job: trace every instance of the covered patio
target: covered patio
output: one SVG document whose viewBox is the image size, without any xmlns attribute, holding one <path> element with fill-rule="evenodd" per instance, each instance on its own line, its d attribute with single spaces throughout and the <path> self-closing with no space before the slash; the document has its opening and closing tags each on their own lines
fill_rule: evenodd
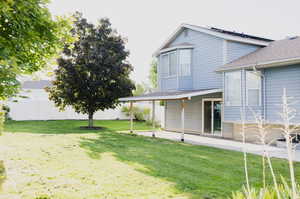
<svg viewBox="0 0 300 199">
<path fill-rule="evenodd" d="M 158 101 L 173 101 L 175 100 L 180 102 L 180 113 L 181 117 L 180 124 L 181 128 L 180 129 L 180 139 L 183 143 L 184 142 L 186 133 L 185 130 L 185 118 L 186 116 L 185 111 L 186 107 L 186 103 L 194 97 L 198 96 L 202 96 L 210 94 L 218 93 L 222 92 L 222 89 L 201 89 L 203 90 L 181 91 L 171 91 L 155 92 L 138 96 L 120 98 L 119 101 L 124 102 L 128 102 L 130 105 L 130 132 L 133 133 L 134 131 L 134 124 L 133 119 L 134 121 L 133 110 L 133 104 L 137 102 L 146 101 L 151 101 L 152 103 L 151 119 L 153 124 L 152 137 L 156 137 L 155 120 L 155 102 Z"/>
</svg>

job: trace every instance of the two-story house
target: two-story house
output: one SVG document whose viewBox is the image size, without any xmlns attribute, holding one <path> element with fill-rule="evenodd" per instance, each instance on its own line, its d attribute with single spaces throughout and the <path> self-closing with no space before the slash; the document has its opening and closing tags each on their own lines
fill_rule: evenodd
<svg viewBox="0 0 300 199">
<path fill-rule="evenodd" d="M 291 87 L 292 92 L 297 91 L 294 96 L 300 97 L 300 68 L 296 65 L 279 68 L 272 68 L 283 64 L 294 64 L 296 60 L 288 58 L 300 57 L 300 39 L 296 38 L 275 42 L 269 39 L 224 30 L 212 27 L 208 28 L 185 24 L 182 24 L 154 54 L 158 60 L 158 81 L 159 91 L 140 96 L 123 98 L 120 101 L 128 101 L 132 103 L 136 101 L 153 101 L 161 100 L 165 101 L 165 130 L 182 132 L 182 141 L 185 133 L 191 133 L 235 139 L 241 139 L 240 132 L 241 118 L 245 118 L 245 121 L 249 123 L 253 122 L 252 112 L 261 114 L 267 119 L 276 120 L 274 105 L 279 102 L 282 86 Z M 252 131 L 248 141 L 255 141 Z M 292 44 L 297 41 L 297 48 Z M 291 74 L 291 79 L 286 76 Z M 269 69 L 263 69 L 265 65 Z M 246 117 L 240 117 L 244 113 Z"/>
</svg>

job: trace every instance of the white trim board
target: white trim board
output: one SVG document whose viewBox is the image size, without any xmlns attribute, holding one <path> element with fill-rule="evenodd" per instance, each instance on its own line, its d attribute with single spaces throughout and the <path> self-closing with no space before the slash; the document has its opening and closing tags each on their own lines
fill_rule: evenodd
<svg viewBox="0 0 300 199">
<path fill-rule="evenodd" d="M 172 95 L 156 96 L 152 96 L 138 97 L 140 96 L 134 97 L 129 97 L 121 98 L 118 100 L 122 102 L 131 101 L 143 101 L 160 100 L 170 100 L 189 99 L 192 97 L 204 95 L 215 93 L 222 92 L 222 89 L 211 89 L 209 90 L 201 91 L 197 91 L 189 93 L 184 94 Z"/>
<path fill-rule="evenodd" d="M 195 47 L 191 45 L 183 45 L 181 46 L 176 46 L 168 48 L 164 48 L 163 50 L 159 51 L 159 53 L 163 53 L 179 49 L 191 49 Z"/>
<path fill-rule="evenodd" d="M 267 68 L 284 66 L 289 65 L 296 64 L 300 63 L 300 57 L 297 57 L 293 58 L 289 58 L 285 59 L 268 61 L 255 63 L 251 64 L 248 64 L 236 66 L 229 67 L 231 66 L 225 67 L 221 67 L 218 69 L 214 71 L 216 72 L 224 72 L 237 70 L 244 69 L 253 69 L 253 67 L 256 67 L 258 69 L 263 68 Z"/>
</svg>

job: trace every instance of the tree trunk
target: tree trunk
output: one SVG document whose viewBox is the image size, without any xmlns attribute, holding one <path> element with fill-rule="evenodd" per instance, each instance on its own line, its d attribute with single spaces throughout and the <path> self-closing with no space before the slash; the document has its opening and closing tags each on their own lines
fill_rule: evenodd
<svg viewBox="0 0 300 199">
<path fill-rule="evenodd" d="M 89 117 L 88 115 L 89 119 L 89 123 L 88 127 L 91 128 L 93 127 L 93 113 L 89 113 Z"/>
</svg>

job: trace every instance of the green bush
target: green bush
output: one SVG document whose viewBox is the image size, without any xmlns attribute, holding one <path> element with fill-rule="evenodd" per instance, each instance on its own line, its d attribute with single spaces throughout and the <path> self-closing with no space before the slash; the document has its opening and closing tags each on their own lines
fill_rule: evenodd
<svg viewBox="0 0 300 199">
<path fill-rule="evenodd" d="M 10 109 L 7 105 L 3 105 L 3 110 L 5 114 L 5 120 L 11 120 L 10 116 L 9 115 Z"/>
<path fill-rule="evenodd" d="M 154 121 L 154 124 L 156 128 L 157 128 L 161 127 L 160 122 L 156 121 Z M 146 123 L 148 125 L 152 125 L 152 120 L 147 120 Z"/>
<path fill-rule="evenodd" d="M 132 108 L 134 119 L 138 121 L 144 121 L 149 120 L 150 114 L 150 109 L 148 108 L 141 108 L 134 106 Z M 121 111 L 126 114 L 125 115 L 129 117 L 130 115 L 130 107 L 126 106 L 123 106 L 121 110 Z"/>
<path fill-rule="evenodd" d="M 166 102 L 162 100 L 160 101 L 159 102 L 160 107 L 161 106 L 165 106 L 165 104 Z"/>
</svg>

